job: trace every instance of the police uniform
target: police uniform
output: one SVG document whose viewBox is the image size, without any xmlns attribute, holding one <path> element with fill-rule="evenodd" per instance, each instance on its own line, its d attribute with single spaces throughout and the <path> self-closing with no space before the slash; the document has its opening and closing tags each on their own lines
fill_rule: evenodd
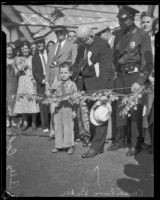
<svg viewBox="0 0 160 200">
<path fill-rule="evenodd" d="M 153 59 L 151 45 L 151 41 L 149 35 L 139 28 L 133 23 L 127 30 L 121 29 L 117 32 L 114 45 L 114 49 L 113 56 L 114 62 L 116 69 L 117 78 L 115 80 L 114 86 L 115 86 L 117 93 L 121 93 L 126 94 L 131 93 L 132 84 L 137 83 L 141 86 L 145 84 L 152 69 L 153 65 Z M 137 140 L 140 136 L 142 132 L 142 104 L 139 104 L 137 110 L 131 112 L 131 118 L 119 116 L 120 109 L 119 107 L 120 101 L 117 101 L 113 107 L 113 119 L 112 124 L 114 137 L 116 141 L 116 145 L 115 143 L 110 150 L 115 150 L 121 147 L 125 144 L 125 134 L 127 134 L 127 140 L 131 143 L 131 147 L 137 147 Z M 119 12 L 117 17 L 121 20 L 125 20 L 125 18 L 134 17 L 138 11 L 128 6 L 119 7 Z M 122 90 L 118 90 L 118 88 L 127 88 Z"/>
</svg>

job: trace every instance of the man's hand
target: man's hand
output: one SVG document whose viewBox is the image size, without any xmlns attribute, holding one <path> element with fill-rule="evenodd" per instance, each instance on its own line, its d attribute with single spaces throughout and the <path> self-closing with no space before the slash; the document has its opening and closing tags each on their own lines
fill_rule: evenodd
<svg viewBox="0 0 160 200">
<path fill-rule="evenodd" d="M 131 87 L 131 91 L 134 92 L 138 92 L 140 89 L 141 87 L 142 86 L 137 83 L 133 83 Z"/>
<path fill-rule="evenodd" d="M 76 112 L 74 111 L 73 110 L 72 114 L 73 120 L 76 116 Z"/>
</svg>

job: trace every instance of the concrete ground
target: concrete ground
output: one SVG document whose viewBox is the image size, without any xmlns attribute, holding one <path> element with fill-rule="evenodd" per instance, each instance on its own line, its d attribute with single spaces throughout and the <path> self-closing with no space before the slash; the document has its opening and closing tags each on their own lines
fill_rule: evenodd
<svg viewBox="0 0 160 200">
<path fill-rule="evenodd" d="M 105 152 L 93 158 L 87 159 L 81 158 L 81 155 L 89 149 L 87 148 L 83 148 L 81 143 L 76 144 L 75 148 L 75 152 L 73 155 L 69 155 L 65 152 L 51 153 L 51 151 L 54 146 L 54 141 L 48 141 L 48 137 L 39 137 L 38 135 L 42 129 L 39 129 L 33 134 L 31 129 L 28 129 L 25 134 L 21 133 L 20 129 L 12 128 L 7 131 L 10 136 L 7 136 L 7 151 L 6 180 L 7 190 L 18 197 L 57 197 L 62 196 L 101 197 L 126 197 L 130 196 L 153 197 L 153 183 L 154 179 L 153 164 L 153 154 L 146 152 L 142 152 L 135 157 L 126 157 L 125 154 L 128 149 L 120 149 L 117 151 L 111 152 L 107 151 L 108 144 L 105 145 Z"/>
</svg>

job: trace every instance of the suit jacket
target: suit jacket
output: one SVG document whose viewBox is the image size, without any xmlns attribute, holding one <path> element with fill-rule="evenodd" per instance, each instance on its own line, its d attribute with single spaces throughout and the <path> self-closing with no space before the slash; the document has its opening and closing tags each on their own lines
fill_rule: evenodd
<svg viewBox="0 0 160 200">
<path fill-rule="evenodd" d="M 75 53 L 77 48 L 73 40 L 69 39 L 67 39 L 62 48 L 60 53 L 58 57 L 56 57 L 56 46 L 58 45 L 55 45 L 51 48 L 50 49 L 48 53 L 48 63 L 47 63 L 49 71 L 46 73 L 46 79 L 50 84 L 50 86 L 53 82 L 55 78 L 55 76 L 58 72 L 59 70 L 58 66 L 64 62 L 69 62 L 74 63 L 75 57 Z M 58 70 L 55 69 L 58 68 Z"/>
<path fill-rule="evenodd" d="M 114 73 L 112 65 L 112 51 L 110 45 L 102 39 L 97 36 L 95 36 L 93 44 L 90 46 L 89 50 L 91 53 L 90 61 L 93 63 L 90 67 L 88 64 L 87 58 L 86 60 L 83 55 L 84 49 L 83 47 L 79 48 L 78 54 L 77 55 L 76 60 L 73 66 L 74 68 L 74 73 L 73 77 L 75 77 L 75 74 L 78 74 L 82 76 L 85 87 L 87 91 L 94 90 L 108 89 L 113 88 L 113 79 Z M 95 69 L 94 67 L 96 63 L 99 63 L 99 77 L 96 77 Z"/>
<path fill-rule="evenodd" d="M 34 78 L 36 82 L 37 93 L 40 94 L 44 94 L 45 92 L 45 86 L 46 85 L 42 84 L 42 82 L 45 78 L 45 75 L 43 73 L 43 68 L 40 56 L 39 57 L 39 52 L 38 52 L 33 56 L 32 61 L 32 73 Z"/>
</svg>

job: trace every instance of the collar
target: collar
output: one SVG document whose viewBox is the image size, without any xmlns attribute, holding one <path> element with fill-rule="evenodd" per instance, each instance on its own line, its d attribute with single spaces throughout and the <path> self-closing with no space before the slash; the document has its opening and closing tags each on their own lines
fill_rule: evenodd
<svg viewBox="0 0 160 200">
<path fill-rule="evenodd" d="M 71 82 L 71 80 L 69 79 L 66 81 L 61 81 L 61 85 L 65 85 Z"/>
<path fill-rule="evenodd" d="M 46 54 L 47 54 L 47 52 L 45 48 L 43 52 L 44 53 L 39 52 L 39 55 Z"/>
<path fill-rule="evenodd" d="M 127 35 L 127 36 L 131 34 L 131 33 L 135 31 L 136 25 L 134 23 L 128 30 L 124 30 L 123 33 Z"/>
<path fill-rule="evenodd" d="M 66 41 L 68 39 L 65 39 L 61 42 L 61 45 L 63 45 Z M 60 42 L 58 40 L 57 44 L 59 44 Z"/>
</svg>

